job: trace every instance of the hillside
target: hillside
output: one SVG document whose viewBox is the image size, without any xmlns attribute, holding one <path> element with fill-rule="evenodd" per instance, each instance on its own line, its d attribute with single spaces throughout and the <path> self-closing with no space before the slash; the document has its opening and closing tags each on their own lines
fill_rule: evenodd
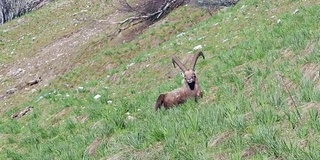
<svg viewBox="0 0 320 160">
<path fill-rule="evenodd" d="M 208 10 L 187 5 L 180 7 L 163 19 L 143 30 L 136 25 L 118 35 L 114 34 L 118 28 L 113 22 L 121 21 L 128 15 L 115 10 L 110 1 L 75 1 L 57 0 L 35 11 L 0 26 L 0 159 L 198 159 L 317 159 L 320 155 L 320 116 L 320 2 L 316 0 L 303 1 L 281 0 L 276 2 L 247 0 L 242 0 L 235 6 L 222 9 L 209 14 Z M 197 103 L 190 101 L 178 107 L 168 110 L 154 111 L 154 104 L 159 94 L 169 91 L 181 86 L 180 70 L 173 68 L 171 59 L 174 54 L 186 63 L 192 54 L 197 52 L 192 48 L 201 44 L 205 59 L 199 59 L 196 69 L 205 96 Z M 20 118 L 11 117 L 29 106 L 33 106 L 32 110 Z M 41 76 L 41 81 L 32 85 L 26 82 L 38 80 Z"/>
</svg>

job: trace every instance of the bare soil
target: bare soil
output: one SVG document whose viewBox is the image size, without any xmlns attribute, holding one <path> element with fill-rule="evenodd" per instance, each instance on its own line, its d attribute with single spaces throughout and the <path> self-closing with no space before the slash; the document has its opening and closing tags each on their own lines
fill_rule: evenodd
<svg viewBox="0 0 320 160">
<path fill-rule="evenodd" d="M 123 15 L 116 11 L 103 20 L 97 20 L 81 28 L 59 38 L 48 45 L 39 47 L 38 52 L 32 56 L 24 57 L 17 59 L 12 62 L 4 64 L 0 64 L 0 102 L 4 100 L 4 106 L 11 105 L 10 99 L 22 94 L 25 96 L 49 85 L 52 80 L 61 76 L 79 65 L 79 59 L 82 46 L 90 45 L 91 42 L 103 35 L 110 38 L 110 43 L 116 45 L 126 40 L 127 41 L 131 40 L 136 36 L 126 32 L 119 35 L 114 34 L 118 26 L 112 22 L 119 21 Z M 38 79 L 42 80 L 31 86 L 29 83 Z M 3 109 L 8 107 L 1 107 L 0 112 L 2 113 Z"/>
</svg>

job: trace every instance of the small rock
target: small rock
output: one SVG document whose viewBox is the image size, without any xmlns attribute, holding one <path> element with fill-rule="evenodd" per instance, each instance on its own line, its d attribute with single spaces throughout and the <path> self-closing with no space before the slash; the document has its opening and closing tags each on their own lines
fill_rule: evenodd
<svg viewBox="0 0 320 160">
<path fill-rule="evenodd" d="M 134 117 L 129 115 L 127 118 L 129 121 L 133 121 L 135 118 Z"/>
<path fill-rule="evenodd" d="M 281 23 L 281 19 L 278 19 L 277 22 L 277 24 L 280 24 Z"/>
<path fill-rule="evenodd" d="M 95 98 L 96 100 L 101 98 L 101 95 L 97 94 L 98 95 L 94 96 L 94 100 Z"/>
<path fill-rule="evenodd" d="M 45 97 L 41 96 L 35 101 L 38 102 L 44 98 Z"/>
<path fill-rule="evenodd" d="M 136 63 L 131 62 L 133 63 L 128 64 L 127 67 L 130 67 L 134 65 Z"/>
<path fill-rule="evenodd" d="M 193 48 L 194 50 L 198 50 L 202 49 L 202 45 L 198 45 Z"/>
<path fill-rule="evenodd" d="M 84 91 L 84 87 L 78 87 L 77 90 L 77 92 L 83 92 Z"/>
<path fill-rule="evenodd" d="M 292 14 L 294 15 L 295 14 L 299 12 L 299 9 L 296 9 Z"/>
<path fill-rule="evenodd" d="M 19 68 L 18 67 L 17 74 L 24 71 L 22 70 L 24 69 Z"/>
<path fill-rule="evenodd" d="M 185 35 L 187 33 L 183 32 L 179 34 L 178 33 L 177 37 L 181 37 Z"/>
</svg>

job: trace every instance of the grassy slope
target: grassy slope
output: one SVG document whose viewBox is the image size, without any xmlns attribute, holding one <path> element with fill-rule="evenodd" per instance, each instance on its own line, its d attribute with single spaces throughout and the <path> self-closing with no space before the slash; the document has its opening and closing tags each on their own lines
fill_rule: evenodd
<svg viewBox="0 0 320 160">
<path fill-rule="evenodd" d="M 104 11 L 108 4 L 108 2 L 101 2 L 99 3 L 95 1 L 88 5 L 90 1 L 78 1 L 74 3 L 69 1 L 60 1 L 62 0 L 53 2 L 49 5 L 35 12 L 32 12 L 6 24 L 6 25 L 1 26 L 0 39 L 1 53 L 0 58 L 1 63 L 7 62 L 24 57 L 25 56 L 32 55 L 39 51 L 40 46 L 43 47 L 63 37 L 71 34 L 87 24 L 91 23 L 98 17 L 100 17 L 106 14 L 110 14 L 113 10 Z"/>
<path fill-rule="evenodd" d="M 218 12 L 212 17 L 195 24 L 196 20 L 204 16 L 205 12 L 184 6 L 168 16 L 165 23 L 160 21 L 132 42 L 110 47 L 103 38 L 84 48 L 84 52 L 94 53 L 80 66 L 59 79 L 55 80 L 52 85 L 32 95 L 32 99 L 7 110 L 0 122 L 0 159 L 50 159 L 54 157 L 58 159 L 102 158 L 117 159 L 121 158 L 154 159 L 202 159 L 277 158 L 302 159 L 319 157 L 320 122 L 318 116 L 320 104 L 319 69 L 320 65 L 319 48 L 320 27 L 318 22 L 320 14 L 320 4 L 316 1 L 305 2 L 286 0 L 275 2 L 257 2 L 250 0 L 243 0 L 237 6 Z M 203 45 L 206 60 L 198 59 L 197 72 L 206 95 L 197 105 L 191 101 L 178 108 L 157 113 L 153 112 L 153 104 L 159 93 L 173 89 L 180 85 L 181 77 L 177 75 L 171 80 L 166 78 L 168 72 L 172 70 L 170 58 L 175 53 L 181 58 L 199 44 Z M 35 106 L 34 111 L 18 121 L 10 120 L 10 115 L 27 105 Z M 108 58 L 116 64 L 116 68 L 105 70 Z M 10 50 L 11 42 L 4 42 L 5 50 Z M 194 12 L 182 20 L 180 14 Z M 97 94 L 103 95 L 99 101 L 92 98 Z M 133 121 L 128 120 L 127 112 L 134 117 Z M 65 83 L 74 84 L 69 88 L 65 88 Z M 175 36 L 184 31 L 185 36 Z M 29 45 L 18 45 L 22 48 Z M 40 96 L 45 97 L 37 102 Z M 76 90 L 81 86 L 84 90 Z M 298 8 L 298 13 L 292 13 Z M 113 101 L 109 105 L 106 101 Z"/>
</svg>

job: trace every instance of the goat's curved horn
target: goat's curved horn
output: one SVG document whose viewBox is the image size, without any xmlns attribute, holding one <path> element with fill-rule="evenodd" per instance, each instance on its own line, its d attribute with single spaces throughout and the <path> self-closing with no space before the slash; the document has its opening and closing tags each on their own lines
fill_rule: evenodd
<svg viewBox="0 0 320 160">
<path fill-rule="evenodd" d="M 172 60 L 174 67 L 176 67 L 175 64 L 177 64 L 180 69 L 184 72 L 188 70 L 187 69 L 175 56 L 172 58 Z"/>
<path fill-rule="evenodd" d="M 202 56 L 203 58 L 204 59 L 205 59 L 204 55 L 202 51 L 198 52 L 198 54 L 194 55 L 192 63 L 193 68 L 192 68 L 194 72 L 196 64 L 199 57 Z"/>
</svg>

